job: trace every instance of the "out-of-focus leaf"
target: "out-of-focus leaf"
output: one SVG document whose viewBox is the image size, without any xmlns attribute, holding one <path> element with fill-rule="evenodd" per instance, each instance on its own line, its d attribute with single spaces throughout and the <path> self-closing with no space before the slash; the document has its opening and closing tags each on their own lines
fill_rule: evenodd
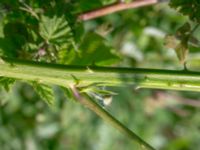
<svg viewBox="0 0 200 150">
<path fill-rule="evenodd" d="M 43 100 L 50 106 L 53 107 L 55 103 L 53 90 L 52 87 L 48 86 L 49 85 L 39 84 L 35 82 L 33 82 L 32 85 L 35 91 L 42 99 Z"/>
<path fill-rule="evenodd" d="M 3 28 L 3 24 L 1 20 L 1 17 L 0 19 L 0 38 L 3 37 L 4 37 Z"/>
<path fill-rule="evenodd" d="M 61 88 L 64 93 L 64 95 L 67 99 L 72 100 L 76 101 L 75 100 L 74 96 L 71 90 L 67 88 L 63 87 Z"/>
<path fill-rule="evenodd" d="M 133 1 L 131 0 L 124 0 L 125 3 L 129 3 Z"/>
<path fill-rule="evenodd" d="M 188 66 L 189 70 L 199 70 L 200 68 L 200 58 L 199 57 L 195 58 L 196 57 L 193 58 L 192 56 L 192 60 L 191 58 L 187 63 L 187 68 Z"/>
<path fill-rule="evenodd" d="M 18 22 L 11 22 L 7 23 L 4 27 L 4 34 L 5 38 L 9 38 L 12 41 L 16 48 L 20 49 L 27 41 L 28 37 L 28 32 L 25 24 Z"/>
<path fill-rule="evenodd" d="M 165 47 L 175 49 L 180 42 L 174 35 L 166 35 L 164 40 L 165 44 L 164 42 L 165 46 Z"/>
<path fill-rule="evenodd" d="M 190 34 L 191 30 L 191 27 L 189 23 L 187 22 L 184 24 L 179 28 L 177 30 L 176 34 L 182 36 L 182 35 L 186 35 Z"/>
<path fill-rule="evenodd" d="M 112 52 L 114 49 L 106 43 L 106 40 L 97 34 L 93 33 L 88 33 L 84 38 L 80 45 L 79 50 L 78 52 L 73 52 L 69 55 L 71 60 L 69 63 L 71 64 L 80 65 L 90 65 L 94 64 L 99 65 L 110 65 L 118 61 L 119 59 L 117 56 L 112 53 Z"/>
<path fill-rule="evenodd" d="M 9 57 L 16 57 L 17 55 L 16 48 L 13 44 L 11 40 L 4 38 L 0 38 L 0 55 L 3 55 Z"/>
<path fill-rule="evenodd" d="M 7 92 L 11 89 L 9 88 L 14 84 L 15 80 L 16 79 L 4 77 L 0 77 L 0 85 L 1 87 L 2 85 Z"/>
<path fill-rule="evenodd" d="M 199 27 L 197 26 L 196 26 L 192 29 L 191 30 L 191 26 L 187 21 L 186 23 L 182 25 L 182 26 L 178 28 L 175 35 L 167 35 L 165 38 L 165 45 L 166 47 L 174 49 L 176 53 L 179 60 L 182 64 L 186 62 L 185 61 L 189 51 L 189 45 L 197 46 L 198 47 L 199 42 L 197 38 L 193 36 L 193 32 Z"/>
<path fill-rule="evenodd" d="M 18 22 L 10 22 L 6 24 L 5 23 L 3 30 L 3 37 L 0 37 L 0 49 L 4 55 L 8 56 L 9 57 L 17 57 L 19 53 L 21 53 L 23 51 L 23 47 L 28 41 L 29 37 L 27 29 L 25 24 Z"/>
<path fill-rule="evenodd" d="M 199 22 L 200 16 L 200 1 L 198 0 L 189 0 L 191 1 L 187 0 L 170 0 L 170 6 L 176 9 L 184 15 L 185 15 L 189 16 L 190 19 L 194 21 Z"/>
<path fill-rule="evenodd" d="M 75 9 L 76 13 L 81 13 L 82 12 L 91 10 L 102 6 L 102 0 L 96 0 L 94 4 L 93 1 L 91 4 L 91 0 L 80 0 L 76 2 L 74 2 L 75 4 L 73 5 L 75 5 L 77 9 L 76 11 Z M 105 0 L 107 1 L 109 0 Z"/>
<path fill-rule="evenodd" d="M 188 42 L 187 38 L 185 41 L 184 39 L 181 41 L 177 39 L 174 35 L 167 35 L 165 38 L 165 45 L 167 48 L 171 48 L 175 50 L 177 56 L 180 62 L 181 63 L 183 64 L 185 62 L 187 55 L 189 51 L 188 46 Z"/>
</svg>

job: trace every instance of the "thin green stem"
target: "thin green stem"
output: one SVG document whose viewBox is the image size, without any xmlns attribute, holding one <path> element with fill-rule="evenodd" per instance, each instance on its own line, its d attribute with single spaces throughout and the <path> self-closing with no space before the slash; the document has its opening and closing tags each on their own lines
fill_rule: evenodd
<svg viewBox="0 0 200 150">
<path fill-rule="evenodd" d="M 82 94 L 82 96 L 78 91 L 75 86 L 71 86 L 71 88 L 78 102 L 79 102 L 83 105 L 90 109 L 90 110 L 94 112 L 105 121 L 122 133 L 134 141 L 138 143 L 143 147 L 148 150 L 155 150 L 152 146 L 147 143 L 136 134 L 132 131 L 129 129 L 114 117 L 110 114 L 104 109 L 95 102 L 91 97 L 86 94 Z"/>
<path fill-rule="evenodd" d="M 183 70 L 179 71 L 169 70 L 149 69 L 129 68 L 115 68 L 109 67 L 87 66 L 70 66 L 45 63 L 18 60 L 14 59 L 2 58 L 0 61 L 0 76 L 2 76 L 24 80 L 36 81 L 40 83 L 53 84 L 66 87 L 70 85 L 78 82 L 79 86 L 86 86 L 90 84 L 98 83 L 100 85 L 117 86 L 126 84 L 135 85 L 136 88 L 143 88 L 164 89 L 175 90 L 196 91 L 200 92 L 200 72 L 195 72 Z"/>
</svg>

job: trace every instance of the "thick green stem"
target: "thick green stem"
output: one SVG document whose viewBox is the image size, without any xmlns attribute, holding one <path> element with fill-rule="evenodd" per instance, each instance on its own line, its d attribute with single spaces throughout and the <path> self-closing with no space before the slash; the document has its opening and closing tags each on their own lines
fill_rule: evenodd
<svg viewBox="0 0 200 150">
<path fill-rule="evenodd" d="M 121 85 L 125 83 L 128 84 L 134 85 L 138 88 L 143 88 L 166 89 L 177 90 L 196 91 L 200 91 L 200 72 L 193 72 L 184 70 L 180 71 L 167 70 L 151 69 L 127 68 L 97 67 L 99 66 L 72 66 L 60 65 L 44 63 L 18 60 L 14 59 L 2 58 L 0 61 L 0 76 L 9 77 L 24 80 L 36 81 L 41 83 L 45 83 L 54 84 L 62 86 L 67 87 L 72 84 L 73 84 L 78 80 L 80 85 L 88 85 L 94 83 L 99 83 L 99 85 L 108 85 L 112 86 Z"/>
</svg>

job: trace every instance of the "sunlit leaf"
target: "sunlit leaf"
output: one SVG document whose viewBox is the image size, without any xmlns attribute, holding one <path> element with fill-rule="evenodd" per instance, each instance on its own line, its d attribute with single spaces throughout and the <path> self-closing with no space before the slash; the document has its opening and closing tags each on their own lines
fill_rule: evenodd
<svg viewBox="0 0 200 150">
<path fill-rule="evenodd" d="M 5 23 L 3 30 L 3 35 L 4 36 L 0 37 L 0 50 L 5 56 L 12 57 L 16 57 L 23 51 L 23 47 L 28 41 L 29 36 L 28 33 L 27 29 L 25 24 L 18 22 L 10 22 L 6 24 Z"/>
<path fill-rule="evenodd" d="M 41 22 L 39 24 L 39 32 L 41 36 L 47 43 L 58 44 L 58 45 L 71 42 L 72 38 L 72 32 L 67 20 L 66 20 L 64 16 L 60 16 L 53 15 L 55 16 L 41 16 Z"/>
</svg>

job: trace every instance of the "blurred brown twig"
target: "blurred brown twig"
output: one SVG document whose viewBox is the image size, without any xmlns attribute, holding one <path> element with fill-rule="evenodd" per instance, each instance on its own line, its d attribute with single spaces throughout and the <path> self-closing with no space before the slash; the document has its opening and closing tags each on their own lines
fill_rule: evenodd
<svg viewBox="0 0 200 150">
<path fill-rule="evenodd" d="M 93 10 L 83 13 L 78 16 L 78 20 L 82 20 L 84 21 L 96 18 L 110 14 L 116 12 L 128 9 L 136 8 L 145 6 L 150 5 L 151 5 L 161 2 L 158 0 L 138 0 L 128 3 L 126 3 L 121 1 L 107 6 L 105 6 L 101 8 Z"/>
</svg>

